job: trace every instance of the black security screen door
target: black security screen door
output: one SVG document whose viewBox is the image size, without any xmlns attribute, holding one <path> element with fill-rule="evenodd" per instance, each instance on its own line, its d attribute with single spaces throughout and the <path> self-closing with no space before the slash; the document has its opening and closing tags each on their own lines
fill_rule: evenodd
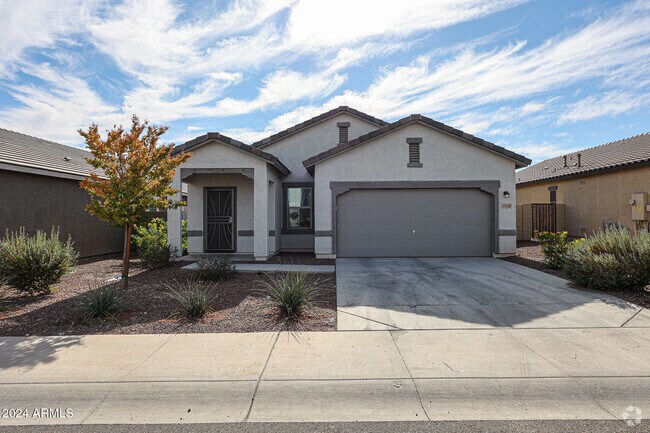
<svg viewBox="0 0 650 433">
<path fill-rule="evenodd" d="M 206 190 L 205 197 L 205 252 L 230 252 L 234 251 L 234 188 L 211 188 Z"/>
</svg>

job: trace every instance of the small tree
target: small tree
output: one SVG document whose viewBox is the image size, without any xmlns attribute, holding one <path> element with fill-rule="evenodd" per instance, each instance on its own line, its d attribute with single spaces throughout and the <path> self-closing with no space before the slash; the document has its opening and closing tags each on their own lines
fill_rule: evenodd
<svg viewBox="0 0 650 433">
<path fill-rule="evenodd" d="M 84 137 L 86 144 L 93 156 L 86 159 L 91 166 L 103 172 L 103 178 L 94 173 L 82 181 L 81 186 L 90 194 L 90 202 L 87 207 L 87 211 L 103 220 L 124 228 L 124 244 L 121 288 L 126 289 L 128 285 L 131 234 L 133 226 L 141 220 L 144 212 L 149 208 L 176 208 L 183 203 L 169 198 L 179 192 L 170 186 L 178 166 L 187 160 L 192 154 L 187 153 L 171 156 L 173 145 L 158 145 L 159 138 L 167 131 L 167 127 L 150 125 L 147 121 L 140 123 L 139 118 L 134 114 L 130 131 L 125 131 L 122 126 L 116 127 L 109 131 L 106 140 L 101 139 L 97 124 L 92 124 L 87 131 L 79 130 L 80 135 Z"/>
</svg>

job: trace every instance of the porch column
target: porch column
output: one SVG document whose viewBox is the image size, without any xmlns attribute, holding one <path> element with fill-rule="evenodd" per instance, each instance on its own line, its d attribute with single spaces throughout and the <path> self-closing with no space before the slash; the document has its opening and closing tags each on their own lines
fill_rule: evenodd
<svg viewBox="0 0 650 433">
<path fill-rule="evenodd" d="M 256 167 L 254 171 L 254 207 L 253 211 L 254 223 L 254 255 L 256 261 L 266 261 L 268 257 L 268 174 L 268 169 L 266 163 L 260 167 Z"/>
<path fill-rule="evenodd" d="M 173 247 L 177 248 L 179 256 L 182 254 L 182 228 L 181 224 L 182 216 L 182 211 L 180 207 L 176 209 L 167 209 L 167 229 L 168 243 Z M 178 168 L 172 182 L 171 186 L 179 191 L 176 195 L 171 198 L 175 201 L 180 201 L 182 197 L 182 193 L 181 170 Z"/>
</svg>

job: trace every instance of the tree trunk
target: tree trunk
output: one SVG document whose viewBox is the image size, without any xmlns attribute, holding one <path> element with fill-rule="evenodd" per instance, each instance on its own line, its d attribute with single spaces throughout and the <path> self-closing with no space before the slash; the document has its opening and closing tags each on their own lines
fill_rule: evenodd
<svg viewBox="0 0 650 433">
<path fill-rule="evenodd" d="M 132 224 L 126 224 L 124 228 L 124 241 L 123 262 L 123 266 L 121 282 L 121 288 L 125 291 L 128 287 L 129 265 L 130 260 L 131 244 L 131 238 Z"/>
</svg>

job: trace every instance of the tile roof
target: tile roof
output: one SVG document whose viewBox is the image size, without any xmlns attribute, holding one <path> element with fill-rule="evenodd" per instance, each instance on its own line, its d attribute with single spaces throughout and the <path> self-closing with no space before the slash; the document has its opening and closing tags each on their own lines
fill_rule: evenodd
<svg viewBox="0 0 650 433">
<path fill-rule="evenodd" d="M 191 149 L 213 140 L 217 140 L 223 143 L 244 151 L 248 152 L 256 156 L 265 160 L 272 165 L 279 171 L 286 176 L 291 172 L 276 156 L 249 145 L 248 145 L 216 132 L 210 132 L 185 143 L 174 147 L 172 151 L 172 155 L 185 151 L 190 151 Z"/>
<path fill-rule="evenodd" d="M 449 126 L 422 115 L 418 114 L 413 114 L 409 116 L 392 123 L 388 124 L 348 142 L 340 144 L 304 161 L 303 165 L 312 173 L 314 165 L 321 161 L 339 153 L 343 152 L 360 145 L 368 141 L 388 133 L 394 130 L 415 122 L 420 123 L 480 146 L 509 158 L 513 159 L 518 167 L 524 167 L 530 164 L 531 160 L 522 155 L 517 154 L 502 147 Z"/>
<path fill-rule="evenodd" d="M 522 184 L 569 176 L 573 176 L 595 172 L 601 170 L 616 168 L 650 161 L 650 132 L 582 150 L 546 160 L 516 173 L 516 184 Z M 578 167 L 578 155 L 580 155 L 580 164 Z M 566 157 L 567 163 L 565 168 L 564 157 Z"/>
<path fill-rule="evenodd" d="M 379 126 L 387 125 L 387 122 L 384 121 L 352 108 L 345 106 L 340 106 L 329 111 L 295 125 L 285 130 L 281 131 L 254 143 L 253 146 L 260 148 L 267 146 L 289 135 L 293 134 L 309 127 L 317 123 L 335 116 L 341 113 L 347 113 L 354 116 Z"/>
<path fill-rule="evenodd" d="M 88 151 L 35 137 L 5 129 L 0 128 L 0 163 L 4 169 L 23 171 L 18 169 L 36 170 L 43 175 L 49 172 L 54 176 L 81 179 L 93 172 L 94 168 L 87 163 L 84 158 L 93 156 Z"/>
</svg>

